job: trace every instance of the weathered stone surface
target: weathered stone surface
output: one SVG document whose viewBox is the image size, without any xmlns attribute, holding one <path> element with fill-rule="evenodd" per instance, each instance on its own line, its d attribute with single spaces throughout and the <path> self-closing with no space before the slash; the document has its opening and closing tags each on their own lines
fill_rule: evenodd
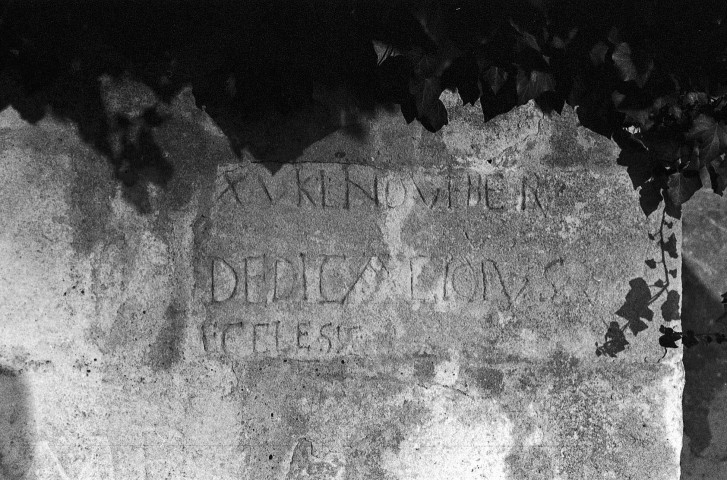
<svg viewBox="0 0 727 480">
<path fill-rule="evenodd" d="M 364 141 L 337 133 L 307 149 L 297 165 L 285 165 L 274 175 L 248 158 L 236 161 L 214 126 L 181 95 L 156 137 L 176 171 L 165 187 L 144 186 L 144 207 L 113 181 L 105 161 L 80 142 L 71 127 L 48 122 L 30 127 L 7 112 L 3 126 L 0 259 L 1 287 L 0 398 L 19 404 L 11 434 L 0 433 L 0 452 L 10 478 L 116 478 L 381 479 L 678 478 L 681 441 L 681 357 L 677 351 L 664 355 L 657 341 L 665 293 L 645 310 L 632 300 L 624 306 L 630 282 L 656 295 L 658 279 L 679 293 L 678 258 L 664 257 L 667 269 L 650 269 L 644 260 L 662 257 L 658 236 L 680 238 L 680 223 L 660 227 L 660 214 L 645 220 L 626 172 L 615 164 L 616 146 L 576 125 L 574 112 L 548 118 L 530 104 L 483 126 L 477 112 L 450 104 L 451 124 L 436 135 L 387 113 L 370 120 Z M 629 344 L 614 357 L 595 354 L 610 326 L 616 320 Z M 23 453 L 8 446 L 13 434 L 35 448 Z"/>
<path fill-rule="evenodd" d="M 727 199 L 716 197 L 712 192 L 705 189 L 697 193 L 684 209 L 683 276 L 684 285 L 683 322 L 684 328 L 700 332 L 725 332 L 724 312 L 721 295 L 726 290 L 727 266 L 722 259 L 727 251 Z M 681 461 L 683 478 L 687 480 L 702 478 L 721 478 L 727 476 L 727 424 L 725 414 L 727 391 L 722 375 L 727 365 L 727 352 L 719 345 L 702 345 L 684 351 L 685 382 L 683 403 L 684 423 L 684 438 Z"/>
</svg>

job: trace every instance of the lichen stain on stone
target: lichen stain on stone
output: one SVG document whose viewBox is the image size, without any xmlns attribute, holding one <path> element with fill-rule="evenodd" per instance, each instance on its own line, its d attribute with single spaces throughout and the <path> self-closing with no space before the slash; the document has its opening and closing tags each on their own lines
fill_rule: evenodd
<svg viewBox="0 0 727 480">
<path fill-rule="evenodd" d="M 251 479 L 278 478 L 289 465 L 290 460 L 288 446 L 306 435 L 308 424 L 308 413 L 301 401 L 316 393 L 310 377 L 297 375 L 297 366 L 291 362 L 273 359 L 262 359 L 234 367 L 240 388 L 240 416 L 244 419 L 241 443 L 248 445 L 247 454 L 247 468 Z"/>
<path fill-rule="evenodd" d="M 553 115 L 550 123 L 551 129 L 550 141 L 551 152 L 543 157 L 541 161 L 545 166 L 567 169 L 567 170 L 580 168 L 589 165 L 593 167 L 601 167 L 613 165 L 618 154 L 617 147 L 615 143 L 606 138 L 587 130 L 578 124 L 577 114 L 569 107 L 565 106 L 562 115 Z"/>
<path fill-rule="evenodd" d="M 444 144 L 446 153 L 454 158 L 458 163 L 466 165 L 482 174 L 488 174 L 495 168 L 507 168 L 521 163 L 523 156 L 531 153 L 538 149 L 541 128 L 544 121 L 543 114 L 532 101 L 508 113 L 498 116 L 483 125 L 481 121 L 473 121 L 468 114 L 480 108 L 459 106 L 452 109 L 455 113 L 449 125 L 444 127 L 440 135 Z M 481 112 L 477 113 L 481 120 Z"/>
<path fill-rule="evenodd" d="M 103 183 L 109 184 L 110 172 L 107 161 L 81 141 L 74 127 L 48 118 L 34 125 L 22 122 L 11 130 L 3 132 L 4 155 L 12 154 L 16 158 L 26 159 L 24 166 L 23 182 L 38 193 L 32 196 L 34 201 L 48 202 L 56 195 L 61 195 L 62 202 L 52 205 L 53 209 L 61 209 L 65 211 L 63 215 L 57 215 L 53 220 L 58 226 L 69 230 L 71 248 L 85 258 L 90 253 L 92 244 L 105 235 L 104 223 L 108 213 L 104 207 L 108 202 L 108 194 Z M 16 207 L 8 211 L 22 212 L 17 206 L 27 202 L 28 189 L 24 189 L 15 195 Z M 24 220 L 35 219 L 41 212 L 37 210 L 25 216 Z M 49 205 L 42 208 L 44 213 L 49 212 Z M 8 178 L 7 167 L 4 176 Z"/>
<path fill-rule="evenodd" d="M 398 446 L 398 451 L 387 451 L 382 458 L 381 468 L 398 480 L 412 480 L 416 479 L 441 480 L 460 479 L 464 480 L 485 478 L 506 479 L 507 464 L 505 460 L 512 441 L 512 424 L 500 403 L 489 400 L 472 398 L 440 387 L 417 392 L 419 400 L 430 411 L 425 419 L 407 428 Z"/>
<path fill-rule="evenodd" d="M 36 438 L 37 422 L 33 410 L 33 401 L 27 376 L 18 371 L 0 363 L 0 478 L 11 480 L 20 480 L 30 478 L 37 455 L 35 445 L 39 442 Z"/>
<path fill-rule="evenodd" d="M 153 141 L 158 144 L 165 161 L 169 162 L 169 168 L 162 171 L 150 167 L 138 166 L 138 180 L 132 185 L 123 185 L 115 176 L 112 161 L 91 147 L 82 143 L 74 130 L 69 135 L 74 141 L 43 147 L 44 151 L 64 149 L 72 153 L 74 175 L 68 201 L 71 208 L 70 223 L 74 231 L 72 246 L 77 255 L 88 256 L 95 246 L 114 230 L 123 227 L 116 224 L 111 203 L 118 194 L 135 209 L 140 216 L 154 220 L 149 224 L 156 234 L 164 235 L 169 230 L 170 215 L 184 207 L 201 190 L 210 190 L 214 180 L 216 164 L 230 161 L 235 157 L 225 140 L 212 132 L 205 121 L 210 118 L 195 107 L 191 93 L 184 91 L 168 106 L 161 107 L 164 122 L 152 130 Z M 132 110 L 133 115 L 139 116 L 139 98 L 144 98 L 143 105 L 146 109 L 155 102 L 143 88 L 134 84 L 112 83 L 107 85 L 108 108 Z"/>
<path fill-rule="evenodd" d="M 437 357 L 433 355 L 423 354 L 417 354 L 412 357 L 413 372 L 416 379 L 421 382 L 431 382 L 435 375 L 435 368 Z"/>
<path fill-rule="evenodd" d="M 107 225 L 111 212 L 110 203 L 114 189 L 111 168 L 107 161 L 93 152 L 85 152 L 79 156 L 78 151 L 73 157 L 74 178 L 70 191 L 70 200 L 71 214 L 70 223 L 73 228 L 73 239 L 70 247 L 80 256 L 87 256 L 92 253 L 96 244 L 104 240 L 108 236 Z"/>
<path fill-rule="evenodd" d="M 154 342 L 151 346 L 148 361 L 154 370 L 168 370 L 181 359 L 181 354 L 180 349 L 186 325 L 186 312 L 179 310 L 173 306 L 169 306 L 166 311 L 164 317 L 164 324 L 158 333 Z"/>
<path fill-rule="evenodd" d="M 423 389 L 368 369 L 361 363 L 341 358 L 323 362 L 308 362 L 280 358 L 259 360 L 236 365 L 239 379 L 244 442 L 250 444 L 247 469 L 252 479 L 285 478 L 357 479 L 368 478 L 399 480 L 384 468 L 384 459 L 399 452 L 405 433 L 413 431 L 430 417 L 429 398 L 423 400 L 415 393 Z"/>
<path fill-rule="evenodd" d="M 670 465 L 671 449 L 663 426 L 656 425 L 648 416 L 660 410 L 662 401 L 653 397 L 661 388 L 659 381 L 663 367 L 656 365 L 636 368 L 631 364 L 599 364 L 588 365 L 563 351 L 556 351 L 544 365 L 534 364 L 515 373 L 513 384 L 528 392 L 527 397 L 518 394 L 509 406 L 518 414 L 512 417 L 516 442 L 507 458 L 509 477 L 515 480 L 546 478 L 580 479 L 585 478 L 670 478 L 666 470 Z M 634 384 L 646 387 L 640 394 L 634 395 L 632 388 Z M 502 398 L 510 396 L 507 390 Z"/>
<path fill-rule="evenodd" d="M 550 447 L 533 446 L 524 448 L 516 454 L 512 454 L 508 456 L 509 468 L 509 478 L 520 480 L 536 480 L 554 478 L 561 478 L 556 474 L 552 460 L 553 456 L 560 454 L 554 448 Z"/>
<path fill-rule="evenodd" d="M 345 470 L 345 466 L 337 462 L 329 462 L 317 458 L 314 452 L 314 447 L 311 441 L 305 438 L 301 438 L 296 444 L 291 457 L 285 480 L 290 480 L 317 479 L 315 478 L 336 480 L 342 478 L 342 474 Z"/>
<path fill-rule="evenodd" d="M 504 373 L 499 369 L 482 366 L 473 366 L 463 369 L 463 376 L 468 387 L 471 386 L 476 388 L 483 396 L 496 396 L 503 392 L 504 384 Z"/>
<path fill-rule="evenodd" d="M 388 424 L 381 424 L 373 426 L 363 426 L 363 436 L 357 439 L 357 443 L 350 445 L 346 458 L 347 462 L 346 479 L 373 478 L 385 480 L 400 480 L 397 476 L 388 471 L 384 464 L 387 455 L 391 453 L 397 454 L 400 450 L 400 445 L 404 438 L 400 421 L 395 420 Z"/>
</svg>

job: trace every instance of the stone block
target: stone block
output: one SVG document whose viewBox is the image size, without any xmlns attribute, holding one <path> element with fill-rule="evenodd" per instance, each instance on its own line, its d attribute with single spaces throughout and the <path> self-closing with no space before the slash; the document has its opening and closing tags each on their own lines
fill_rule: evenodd
<svg viewBox="0 0 727 480">
<path fill-rule="evenodd" d="M 72 127 L 47 121 L 32 127 L 17 120 L 5 122 L 0 215 L 5 226 L 0 236 L 0 326 L 0 403 L 22 399 L 23 441 L 34 447 L 23 455 L 9 448 L 9 434 L 0 433 L 5 472 L 27 472 L 28 478 L 407 479 L 678 479 L 681 442 L 682 354 L 658 346 L 659 325 L 679 326 L 666 302 L 678 303 L 680 223 L 657 212 L 646 218 L 613 143 L 578 126 L 572 110 L 546 118 L 530 103 L 484 125 L 477 111 L 448 102 L 450 124 L 434 135 L 385 111 L 365 122 L 363 139 L 338 132 L 308 147 L 296 163 L 271 168 L 246 155 L 237 160 L 209 120 L 180 98 L 172 110 L 172 119 L 158 128 L 157 141 L 176 170 L 166 186 L 145 185 L 146 208 L 138 209 L 112 177 L 104 159 L 80 141 Z"/>
</svg>

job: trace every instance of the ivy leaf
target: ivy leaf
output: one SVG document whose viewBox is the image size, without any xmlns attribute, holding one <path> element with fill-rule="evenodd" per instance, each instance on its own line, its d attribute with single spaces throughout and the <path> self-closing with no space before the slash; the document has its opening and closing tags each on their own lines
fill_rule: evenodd
<svg viewBox="0 0 727 480">
<path fill-rule="evenodd" d="M 517 103 L 515 75 L 506 75 L 502 78 L 506 80 L 499 86 L 496 95 L 492 87 L 487 89 L 487 80 L 483 79 L 485 83 L 480 100 L 482 110 L 484 119 L 486 121 L 498 115 L 506 112 L 513 108 Z"/>
<path fill-rule="evenodd" d="M 416 103 L 413 95 L 408 95 L 404 101 L 401 105 L 401 111 L 408 125 L 412 122 L 417 118 Z"/>
<path fill-rule="evenodd" d="M 661 178 L 657 178 L 653 179 L 650 179 L 643 183 L 639 191 L 639 199 L 641 208 L 647 217 L 652 213 L 657 210 L 663 198 L 662 189 L 663 191 L 664 183 Z"/>
<path fill-rule="evenodd" d="M 652 269 L 656 268 L 656 261 L 653 259 L 649 259 L 645 261 L 645 262 L 648 267 Z"/>
<path fill-rule="evenodd" d="M 541 50 L 537 40 L 533 35 L 527 32 L 522 32 L 523 37 L 522 38 L 523 42 L 530 48 L 536 51 L 540 52 Z"/>
<path fill-rule="evenodd" d="M 436 132 L 448 123 L 447 113 L 446 108 L 439 98 L 442 92 L 440 82 L 437 77 L 429 77 L 413 86 L 410 90 L 415 97 L 417 117 L 424 127 L 431 132 Z"/>
<path fill-rule="evenodd" d="M 668 253 L 671 258 L 678 258 L 679 256 L 677 252 L 676 239 L 675 235 L 672 233 L 666 242 L 662 242 L 662 250 Z"/>
<path fill-rule="evenodd" d="M 708 167 L 708 171 L 712 188 L 715 194 L 722 196 L 727 185 L 727 161 L 723 158 L 719 158 L 712 161 Z"/>
<path fill-rule="evenodd" d="M 666 301 L 662 304 L 661 308 L 662 316 L 664 321 L 669 322 L 680 318 L 679 306 L 680 296 L 677 291 L 673 290 L 668 292 Z"/>
<path fill-rule="evenodd" d="M 605 58 L 609 48 L 603 41 L 599 41 L 598 43 L 593 46 L 589 53 L 589 56 L 593 65 L 597 67 L 605 63 Z"/>
<path fill-rule="evenodd" d="M 541 93 L 535 100 L 537 105 L 543 113 L 548 114 L 555 112 L 561 115 L 565 103 L 565 99 L 561 93 L 553 90 Z"/>
<path fill-rule="evenodd" d="M 549 73 L 536 70 L 532 70 L 528 73 L 519 68 L 517 75 L 516 86 L 517 95 L 519 104 L 525 104 L 530 100 L 538 97 L 543 93 L 547 91 L 551 91 L 555 89 L 555 82 L 553 76 Z"/>
<path fill-rule="evenodd" d="M 676 341 L 679 341 L 681 339 L 681 335 L 679 332 L 675 332 L 672 328 L 664 327 L 663 325 L 659 328 L 662 335 L 659 339 L 659 344 L 664 348 L 678 348 Z"/>
<path fill-rule="evenodd" d="M 650 321 L 653 320 L 654 313 L 649 307 L 649 302 L 651 298 L 651 293 L 648 285 L 643 278 L 635 278 L 629 281 L 631 289 L 626 295 L 625 302 L 616 313 L 618 315 L 628 321 L 628 326 L 632 332 L 636 335 L 647 328 L 647 324 L 641 320 L 643 318 Z"/>
<path fill-rule="evenodd" d="M 676 278 L 677 274 L 677 269 L 673 269 L 668 271 L 668 273 L 674 278 Z"/>
<path fill-rule="evenodd" d="M 402 103 L 406 102 L 409 92 L 407 86 L 412 69 L 407 58 L 402 55 L 392 55 L 383 60 L 377 69 L 381 90 L 382 97 L 394 103 Z"/>
<path fill-rule="evenodd" d="M 676 206 L 680 206 L 691 198 L 702 186 L 702 182 L 700 178 L 699 172 L 689 171 L 685 171 L 681 172 L 677 172 L 669 176 L 668 183 L 668 194 L 671 200 Z"/>
<path fill-rule="evenodd" d="M 443 73 L 441 82 L 442 88 L 456 89 L 462 99 L 463 105 L 470 104 L 474 104 L 480 96 L 480 90 L 478 82 L 479 70 L 478 66 L 474 57 L 470 55 L 455 58 L 450 66 Z"/>
<path fill-rule="evenodd" d="M 656 287 L 661 288 L 665 286 L 665 284 L 663 280 L 659 279 L 654 283 L 655 288 Z"/>
<path fill-rule="evenodd" d="M 621 77 L 623 81 L 635 80 L 638 74 L 635 66 L 631 59 L 631 50 L 629 44 L 624 42 L 616 46 L 612 55 L 612 59 L 619 70 Z"/>
<path fill-rule="evenodd" d="M 506 81 L 508 77 L 508 73 L 502 68 L 493 66 L 486 70 L 482 75 L 482 80 L 484 81 L 485 85 L 490 87 L 493 94 L 497 95 L 500 89 Z"/>
<path fill-rule="evenodd" d="M 697 140 L 699 147 L 699 158 L 705 164 L 710 162 L 718 157 L 727 151 L 727 127 L 723 121 L 718 122 L 712 117 L 705 114 L 700 114 L 694 121 L 692 127 L 688 133 L 687 138 Z"/>
<path fill-rule="evenodd" d="M 682 334 L 682 343 L 686 348 L 690 348 L 698 344 L 700 342 L 699 341 L 693 331 L 690 330 L 683 333 Z"/>
<path fill-rule="evenodd" d="M 654 65 L 652 60 L 634 61 L 634 56 L 628 43 L 623 42 L 616 45 L 612 55 L 612 59 L 619 71 L 621 79 L 626 82 L 631 81 L 635 81 L 642 89 L 652 70 Z"/>
<path fill-rule="evenodd" d="M 419 120 L 425 128 L 431 132 L 435 132 L 441 129 L 443 126 L 448 124 L 448 116 L 446 108 L 438 98 L 435 102 L 427 105 L 425 110 L 421 112 Z"/>
<path fill-rule="evenodd" d="M 709 98 L 705 92 L 689 92 L 685 97 L 684 101 L 686 105 L 692 107 L 697 106 L 701 106 L 705 105 L 709 103 Z"/>
</svg>

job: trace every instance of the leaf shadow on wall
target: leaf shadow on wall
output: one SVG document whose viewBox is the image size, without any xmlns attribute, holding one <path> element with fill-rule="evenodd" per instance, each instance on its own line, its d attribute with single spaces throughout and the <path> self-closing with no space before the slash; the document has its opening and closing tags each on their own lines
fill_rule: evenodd
<svg viewBox="0 0 727 480">
<path fill-rule="evenodd" d="M 656 212 L 663 201 L 668 216 L 677 219 L 681 218 L 681 205 L 674 204 L 667 194 L 668 186 L 667 170 L 660 166 L 656 158 L 642 146 L 630 139 L 625 131 L 619 131 L 613 136 L 620 149 L 617 164 L 625 167 L 633 186 L 634 190 L 638 190 L 640 207 L 647 217 Z"/>
<path fill-rule="evenodd" d="M 29 389 L 20 373 L 0 364 L 0 477 L 9 480 L 18 480 L 25 477 L 34 460 L 35 428 Z"/>
<path fill-rule="evenodd" d="M 164 123 L 169 112 L 168 104 L 183 88 L 191 86 L 197 106 L 205 111 L 225 134 L 233 151 L 239 156 L 245 149 L 274 172 L 284 163 L 293 163 L 309 145 L 340 129 L 360 140 L 366 137 L 366 119 L 381 109 L 394 108 L 377 73 L 377 55 L 371 40 L 377 25 L 346 2 L 330 1 L 253 2 L 205 1 L 155 2 L 73 1 L 0 2 L 0 111 L 11 105 L 24 120 L 35 123 L 49 115 L 76 124 L 80 137 L 108 159 L 129 200 L 140 210 L 150 202 L 142 195 L 147 183 L 164 187 L 175 173 L 175 166 L 155 140 L 155 128 Z M 394 43 L 424 36 L 412 13 L 402 9 L 392 21 L 404 26 L 401 40 L 389 39 Z"/>
<path fill-rule="evenodd" d="M 685 384 L 683 398 L 684 432 L 689 438 L 689 447 L 694 455 L 699 456 L 702 451 L 710 445 L 712 437 L 709 421 L 710 405 L 720 390 L 724 389 L 724 380 L 722 376 L 727 362 L 727 352 L 722 344 L 701 344 L 693 348 L 683 348 L 683 360 L 685 371 Z M 710 287 L 700 280 L 689 258 L 685 258 L 682 275 L 683 285 L 683 303 L 682 330 L 705 331 L 715 331 L 714 319 L 719 317 L 724 311 L 719 297 L 712 293 Z"/>
</svg>

